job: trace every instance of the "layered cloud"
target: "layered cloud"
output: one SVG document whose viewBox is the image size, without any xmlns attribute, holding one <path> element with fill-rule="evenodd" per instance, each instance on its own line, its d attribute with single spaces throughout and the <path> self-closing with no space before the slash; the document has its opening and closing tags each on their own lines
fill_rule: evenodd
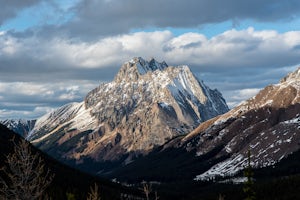
<svg viewBox="0 0 300 200">
<path fill-rule="evenodd" d="M 199 32 L 209 25 L 214 29 L 214 24 L 231 21 L 234 27 L 245 20 L 249 20 L 254 23 L 258 22 L 281 23 L 294 21 L 300 17 L 300 0 L 287 0 L 283 1 L 271 0 L 262 1 L 258 0 L 247 1 L 233 0 L 224 1 L 214 0 L 154 0 L 150 1 L 134 0 L 25 0 L 8 0 L 0 7 L 0 62 L 0 118 L 23 117 L 34 118 L 52 109 L 72 101 L 81 101 L 86 93 L 101 82 L 111 81 L 121 65 L 133 57 L 139 56 L 149 59 L 153 57 L 160 61 L 165 61 L 170 65 L 178 65 L 185 64 L 190 66 L 192 70 L 212 88 L 218 88 L 224 95 L 229 105 L 234 106 L 252 95 L 267 84 L 275 83 L 287 73 L 295 69 L 300 62 L 300 31 L 293 31 L 257 30 L 251 27 L 240 30 L 233 29 L 222 31 L 209 37 Z M 184 29 L 184 33 L 177 33 L 178 29 Z M 297 30 L 293 27 L 288 30 Z"/>
<path fill-rule="evenodd" d="M 173 35 L 170 31 L 142 32 L 102 38 L 93 43 L 65 38 L 55 38 L 48 40 L 34 36 L 20 39 L 8 33 L 1 33 L 0 38 L 0 95 L 0 106 L 3 114 L 4 109 L 22 107 L 28 109 L 20 111 L 31 117 L 36 116 L 44 109 L 45 111 L 71 101 L 81 101 L 87 92 L 101 82 L 111 81 L 121 65 L 135 56 L 141 56 L 147 59 L 154 57 L 160 61 L 164 60 L 171 65 L 188 64 L 192 70 L 211 87 L 216 87 L 223 92 L 229 104 L 233 106 L 251 96 L 261 88 L 270 83 L 275 83 L 290 70 L 296 67 L 286 68 L 288 66 L 294 66 L 300 63 L 300 31 L 281 33 L 274 31 L 255 31 L 252 27 L 242 31 L 230 30 L 209 39 L 198 33 L 187 33 L 177 36 Z M 25 113 L 30 111 L 34 112 L 29 115 Z M 38 106 L 40 111 L 35 110 Z"/>
<path fill-rule="evenodd" d="M 74 80 L 93 80 L 106 81 L 111 80 L 121 64 L 136 56 L 148 58 L 154 57 L 159 60 L 163 60 L 172 65 L 188 64 L 196 73 L 207 73 L 222 74 L 226 77 L 233 75 L 238 75 L 243 76 L 243 70 L 245 75 L 251 75 L 282 67 L 297 65 L 300 61 L 300 31 L 294 31 L 283 33 L 279 33 L 275 31 L 256 31 L 251 27 L 245 30 L 238 31 L 234 29 L 225 32 L 209 39 L 203 35 L 198 33 L 186 33 L 175 37 L 170 31 L 142 32 L 127 34 L 100 39 L 95 42 L 85 42 L 63 38 L 56 38 L 48 40 L 41 38 L 31 37 L 20 39 L 6 33 L 0 34 L 0 77 L 2 81 L 33 81 L 37 82 L 42 81 L 63 80 L 67 79 Z"/>
<path fill-rule="evenodd" d="M 1 3 L 0 21 L 0 26 L 7 20 L 16 17 L 19 12 L 23 9 L 27 8 L 33 5 L 36 5 L 40 0 L 10 0 Z"/>
<path fill-rule="evenodd" d="M 300 2 L 297 0 L 284 0 L 286 1 L 270 0 L 265 1 L 257 0 L 248 1 L 232 0 L 227 1 L 213 0 L 163 0 L 165 1 L 157 0 L 146 1 L 136 0 L 82 0 L 71 9 L 76 12 L 76 18 L 65 24 L 60 28 L 65 31 L 73 37 L 93 38 L 105 35 L 113 35 L 123 33 L 128 33 L 131 29 L 155 27 L 164 28 L 170 27 L 177 28 L 185 28 L 200 27 L 207 24 L 219 23 L 226 21 L 231 21 L 236 24 L 243 20 L 248 19 L 261 22 L 270 22 L 295 19 L 300 13 Z"/>
<path fill-rule="evenodd" d="M 11 118 L 17 118 L 20 116 L 33 119 L 39 117 L 47 112 L 48 112 L 67 103 L 75 101 L 81 101 L 88 91 L 96 87 L 98 83 L 90 81 L 76 81 L 76 82 L 65 80 L 67 81 L 61 82 L 44 83 L 24 82 L 0 82 L 0 119 Z"/>
<path fill-rule="evenodd" d="M 10 0 L 5 3 L 0 13 L 0 25 L 9 19 L 14 19 L 22 9 L 29 8 L 30 14 L 36 17 L 30 21 L 22 22 L 34 25 L 27 31 L 27 34 L 32 31 L 37 32 L 45 37 L 65 36 L 82 40 L 93 40 L 114 35 L 126 34 L 135 30 L 141 30 L 150 28 L 154 29 L 159 28 L 201 28 L 207 25 L 231 21 L 234 26 L 238 25 L 245 20 L 251 20 L 255 22 L 287 22 L 296 19 L 300 16 L 300 2 L 297 0 L 284 0 L 286 1 L 270 0 L 263 1 L 257 0 L 248 1 L 232 0 L 223 1 L 217 0 L 166 0 L 162 1 L 158 0 L 147 1 L 139 0 L 66 0 L 62 1 L 54 0 L 45 1 L 41 0 L 24 0 L 20 1 L 14 0 Z M 38 18 L 40 23 L 34 23 Z M 34 26 L 38 24 L 38 27 Z"/>
</svg>

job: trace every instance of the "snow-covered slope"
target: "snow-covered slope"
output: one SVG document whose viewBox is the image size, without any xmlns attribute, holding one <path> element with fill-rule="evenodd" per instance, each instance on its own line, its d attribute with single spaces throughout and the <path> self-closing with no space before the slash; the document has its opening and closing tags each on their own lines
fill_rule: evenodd
<svg viewBox="0 0 300 200">
<path fill-rule="evenodd" d="M 95 123 L 96 119 L 91 116 L 89 109 L 86 109 L 83 102 L 79 103 L 71 103 L 63 106 L 54 111 L 47 114 L 38 119 L 32 131 L 28 134 L 27 139 L 31 141 L 40 141 L 48 137 L 52 134 L 57 132 L 57 130 L 63 127 L 67 127 L 63 130 L 68 129 L 78 129 L 78 131 L 90 129 L 94 128 L 96 125 Z"/>
<path fill-rule="evenodd" d="M 207 179 L 218 176 L 228 176 L 236 173 L 245 167 L 247 159 L 247 153 L 249 149 L 251 153 L 252 166 L 259 167 L 272 165 L 288 155 L 296 151 L 300 148 L 299 144 L 300 138 L 300 68 L 286 77 L 277 84 L 268 86 L 262 90 L 255 96 L 228 112 L 224 114 L 203 123 L 180 141 L 180 146 L 190 150 L 196 150 L 196 156 L 202 156 L 218 149 L 213 158 L 222 160 L 214 165 L 207 171 L 200 174 L 194 179 L 198 180 Z"/>
<path fill-rule="evenodd" d="M 112 173 L 110 178 L 118 177 L 121 180 L 133 179 L 130 177 L 142 177 L 146 179 L 155 180 L 173 179 L 175 177 L 181 179 L 185 178 L 189 180 L 210 180 L 217 177 L 225 177 L 234 175 L 244 169 L 247 164 L 249 149 L 251 153 L 251 165 L 258 168 L 272 165 L 295 152 L 299 152 L 300 145 L 300 69 L 299 69 L 285 77 L 277 84 L 268 86 L 262 90 L 256 95 L 228 112 L 206 121 L 202 123 L 195 129 L 187 135 L 179 136 L 167 142 L 156 151 L 143 158 L 123 167 L 118 171 Z M 178 172 L 178 174 L 170 175 L 169 173 L 161 174 L 161 172 Z M 134 168 L 142 169 L 135 173 Z"/>
<path fill-rule="evenodd" d="M 6 120 L 1 120 L 0 123 L 4 125 L 16 133 L 17 133 L 23 137 L 27 137 L 28 134 L 34 127 L 36 120 L 32 120 L 18 119 L 8 119 Z"/>
<path fill-rule="evenodd" d="M 109 83 L 103 84 L 88 93 L 83 102 L 68 104 L 38 119 L 36 125 L 27 138 L 43 150 L 59 157 L 70 159 L 75 159 L 79 162 L 88 157 L 98 161 L 118 159 L 124 155 L 144 154 L 150 151 L 155 147 L 164 143 L 173 137 L 187 133 L 204 121 L 228 111 L 228 106 L 219 91 L 209 89 L 202 81 L 198 81 L 187 66 L 180 66 L 176 67 L 168 66 L 165 62 L 160 63 L 153 59 L 148 62 L 141 58 L 135 58 L 123 65 L 113 81 Z"/>
</svg>

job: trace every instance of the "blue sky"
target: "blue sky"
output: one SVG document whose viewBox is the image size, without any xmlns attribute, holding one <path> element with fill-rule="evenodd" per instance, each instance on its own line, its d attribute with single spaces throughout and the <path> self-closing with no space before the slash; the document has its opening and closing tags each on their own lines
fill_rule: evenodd
<svg viewBox="0 0 300 200">
<path fill-rule="evenodd" d="M 2 2 L 0 13 L 0 118 L 36 118 L 68 102 L 81 101 L 87 92 L 95 87 L 100 83 L 111 81 L 121 65 L 133 57 L 139 56 L 149 59 L 153 57 L 160 61 L 165 61 L 170 65 L 178 65 L 187 64 L 209 87 L 219 89 L 231 107 L 256 94 L 259 90 L 267 85 L 276 83 L 288 73 L 296 69 L 300 63 L 300 2 L 296 0 L 270 0 L 266 1 L 254 0 L 250 1 L 230 0 L 154 0 L 150 1 L 139 0 L 13 0 Z"/>
<path fill-rule="evenodd" d="M 79 1 L 73 0 L 65 0 L 61 1 L 55 0 L 57 1 L 40 1 L 37 3 L 27 7 L 21 9 L 16 13 L 14 17 L 8 19 L 4 22 L 0 28 L 1 31 L 13 30 L 16 31 L 26 31 L 26 29 L 34 28 L 38 26 L 62 24 L 69 20 L 73 17 L 73 13 L 68 10 Z"/>
<path fill-rule="evenodd" d="M 26 31 L 26 29 L 34 28 L 38 26 L 42 26 L 46 24 L 51 25 L 59 25 L 65 23 L 69 21 L 76 17 L 76 13 L 71 8 L 81 1 L 77 0 L 56 0 L 54 1 L 41 1 L 38 3 L 28 7 L 23 8 L 17 13 L 15 17 L 8 19 L 0 28 L 1 31 L 13 30 L 18 31 Z M 225 21 L 218 23 L 213 23 L 203 24 L 193 27 L 186 28 L 160 27 L 151 26 L 144 28 L 134 28 L 130 30 L 131 33 L 135 32 L 144 31 L 151 32 L 160 30 L 161 31 L 166 29 L 171 31 L 176 36 L 183 34 L 187 32 L 197 32 L 203 34 L 209 38 L 222 33 L 229 29 L 233 29 L 241 30 L 246 29 L 249 27 L 253 27 L 257 30 L 275 30 L 281 33 L 289 31 L 297 31 L 300 24 L 300 18 L 293 19 L 285 19 L 267 22 L 261 22 L 250 19 L 245 20 L 233 19 Z"/>
</svg>

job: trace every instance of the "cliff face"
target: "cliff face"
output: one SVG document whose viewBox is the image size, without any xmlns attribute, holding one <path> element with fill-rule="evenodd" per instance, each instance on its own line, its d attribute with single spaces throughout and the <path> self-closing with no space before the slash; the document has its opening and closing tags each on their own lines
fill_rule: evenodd
<svg viewBox="0 0 300 200">
<path fill-rule="evenodd" d="M 281 80 L 278 84 L 268 86 L 262 90 L 255 96 L 225 114 L 207 121 L 199 125 L 196 129 L 186 136 L 176 145 L 184 148 L 189 151 L 193 150 L 197 151 L 196 156 L 201 156 L 213 151 L 218 147 L 219 151 L 214 155 L 214 159 L 222 158 L 226 158 L 214 165 L 207 171 L 199 175 L 196 179 L 205 179 L 217 176 L 227 176 L 235 173 L 244 168 L 247 162 L 247 153 L 249 149 L 251 153 L 252 166 L 261 167 L 272 165 L 295 151 L 299 150 L 300 132 L 300 68 Z"/>
<path fill-rule="evenodd" d="M 113 81 L 106 84 L 102 84 L 87 94 L 83 102 L 70 104 L 63 107 L 38 119 L 35 127 L 28 137 L 33 143 L 43 150 L 58 157 L 62 156 L 66 159 L 75 159 L 79 162 L 84 158 L 88 157 L 98 161 L 117 160 L 124 155 L 146 154 L 156 146 L 161 145 L 172 138 L 191 131 L 201 123 L 211 118 L 228 111 L 226 103 L 219 91 L 209 89 L 205 84 L 194 76 L 187 66 L 180 66 L 176 67 L 168 66 L 165 62 L 160 63 L 153 59 L 148 62 L 140 58 L 135 58 L 123 65 Z"/>
<path fill-rule="evenodd" d="M 286 163 L 290 158 L 297 159 L 300 147 L 300 68 L 284 78 L 277 84 L 268 86 L 260 91 L 258 94 L 224 114 L 203 122 L 196 128 L 188 134 L 176 137 L 166 143 L 151 153 L 127 165 L 112 172 L 108 177 L 112 178 L 116 177 L 120 180 L 129 180 L 133 181 L 152 180 L 162 181 L 171 179 L 204 180 L 211 180 L 217 177 L 229 177 L 236 174 L 245 168 L 248 164 L 248 152 L 250 149 L 251 155 L 251 165 L 256 168 L 260 168 L 268 166 L 273 166 L 282 160 Z"/>
</svg>

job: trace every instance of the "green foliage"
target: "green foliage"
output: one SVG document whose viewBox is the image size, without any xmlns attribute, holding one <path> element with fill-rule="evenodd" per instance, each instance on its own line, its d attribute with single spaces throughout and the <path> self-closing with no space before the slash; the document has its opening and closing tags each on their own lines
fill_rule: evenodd
<svg viewBox="0 0 300 200">
<path fill-rule="evenodd" d="M 66 196 L 67 200 L 76 200 L 75 195 L 75 194 L 68 192 L 67 191 Z"/>
</svg>

